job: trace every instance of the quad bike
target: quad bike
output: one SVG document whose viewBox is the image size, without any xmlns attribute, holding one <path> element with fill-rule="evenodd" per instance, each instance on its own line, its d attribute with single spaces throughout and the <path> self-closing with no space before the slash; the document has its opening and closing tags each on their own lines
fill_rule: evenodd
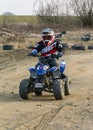
<svg viewBox="0 0 93 130">
<path fill-rule="evenodd" d="M 48 62 L 49 58 L 50 58 L 52 57 L 46 58 L 48 59 L 41 57 L 40 55 L 37 55 L 40 64 L 36 67 L 31 67 L 29 68 L 30 74 L 30 75 L 29 79 L 23 79 L 20 83 L 19 90 L 19 94 L 22 99 L 28 99 L 28 95 L 29 93 L 33 93 L 33 92 L 38 96 L 42 95 L 43 90 L 44 91 L 53 93 L 54 96 L 56 100 L 60 100 L 64 98 L 64 96 L 68 95 L 70 94 L 69 90 L 69 86 L 70 86 L 69 80 L 63 73 L 65 69 L 66 64 L 64 60 L 61 60 L 60 64 L 59 66 L 55 66 L 50 68 L 48 64 Z M 52 58 L 56 58 L 55 54 L 54 56 L 53 54 Z"/>
</svg>

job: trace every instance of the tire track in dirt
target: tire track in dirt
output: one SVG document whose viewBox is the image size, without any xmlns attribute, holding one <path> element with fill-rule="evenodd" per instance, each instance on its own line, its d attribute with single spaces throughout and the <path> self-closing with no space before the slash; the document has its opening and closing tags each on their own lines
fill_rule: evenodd
<svg viewBox="0 0 93 130">
<path fill-rule="evenodd" d="M 19 130 L 26 130 L 24 129 L 29 130 L 43 130 L 48 129 L 48 125 L 51 124 L 51 123 L 53 119 L 60 111 L 61 110 L 66 106 L 72 105 L 73 104 L 67 103 L 63 104 L 65 105 L 59 106 L 50 110 L 47 110 L 47 111 L 43 109 L 42 110 L 40 109 L 38 114 L 38 111 L 36 112 L 33 118 L 29 118 L 29 120 L 27 120 L 20 125 L 17 124 L 17 126 L 12 128 L 12 129 Z M 31 116 L 31 113 L 29 113 L 30 115 L 28 116 Z M 36 125 L 37 122 L 38 125 Z"/>
<path fill-rule="evenodd" d="M 14 130 L 18 130 L 22 129 L 25 130 L 25 128 L 29 128 L 28 127 L 32 130 L 34 124 L 35 125 L 34 121 L 35 123 L 37 120 L 38 119 L 42 119 L 39 117 L 42 117 L 42 113 L 37 112 L 39 113 L 35 112 L 35 114 L 33 117 L 31 112 L 29 113 L 22 114 L 14 119 L 10 120 L 9 120 L 1 126 L 0 125 L 0 129 Z"/>
<path fill-rule="evenodd" d="M 34 128 L 33 130 L 43 130 L 48 129 L 48 125 L 51 124 L 51 123 L 53 119 L 60 111 L 61 110 L 66 106 L 68 106 L 68 104 L 63 104 L 65 105 L 60 106 L 55 109 L 54 109 L 47 113 L 43 115 L 43 116 L 39 124 L 35 127 Z M 70 103 L 69 105 L 71 105 Z"/>
</svg>

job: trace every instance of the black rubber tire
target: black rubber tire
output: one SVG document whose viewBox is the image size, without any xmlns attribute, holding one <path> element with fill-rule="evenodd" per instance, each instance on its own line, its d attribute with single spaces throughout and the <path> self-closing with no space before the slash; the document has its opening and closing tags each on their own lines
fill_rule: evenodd
<svg viewBox="0 0 93 130">
<path fill-rule="evenodd" d="M 74 44 L 74 46 L 73 44 L 71 48 L 75 50 L 86 50 L 86 46 L 85 46 L 81 44 Z"/>
<path fill-rule="evenodd" d="M 27 79 L 25 79 L 20 82 L 19 90 L 19 94 L 21 98 L 27 100 L 28 98 L 28 93 L 30 93 L 29 84 L 29 80 Z"/>
<path fill-rule="evenodd" d="M 93 45 L 88 45 L 88 49 L 91 50 L 93 50 Z"/>
<path fill-rule="evenodd" d="M 53 93 L 56 100 L 62 100 L 64 97 L 64 85 L 59 81 L 63 81 L 61 80 L 55 79 L 57 80 L 54 80 L 52 88 L 53 88 Z"/>
<path fill-rule="evenodd" d="M 65 49 L 69 48 L 69 45 L 66 43 L 62 43 L 63 48 Z"/>
<path fill-rule="evenodd" d="M 65 82 L 64 80 L 64 84 L 65 96 L 71 95 L 70 94 L 70 81 L 66 76 Z"/>
<path fill-rule="evenodd" d="M 35 46 L 31 46 L 31 45 L 26 48 L 31 49 L 35 48 L 33 47 Z"/>
<path fill-rule="evenodd" d="M 3 45 L 3 50 L 14 50 L 14 46 L 12 45 Z"/>
</svg>

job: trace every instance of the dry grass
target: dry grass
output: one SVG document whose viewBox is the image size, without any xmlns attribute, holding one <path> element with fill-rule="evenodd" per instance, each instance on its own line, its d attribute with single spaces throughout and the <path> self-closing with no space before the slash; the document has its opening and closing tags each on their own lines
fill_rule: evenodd
<svg viewBox="0 0 93 130">
<path fill-rule="evenodd" d="M 86 45 L 93 44 L 93 40 L 87 41 L 83 41 L 81 40 L 81 36 L 85 34 L 89 34 L 87 33 L 91 34 L 91 35 L 93 39 L 93 31 L 89 30 L 79 30 L 77 31 L 67 31 L 67 34 L 63 35 L 61 39 L 60 37 L 60 39 L 62 43 L 66 43 L 70 45 L 75 44 L 82 44 Z M 28 47 L 29 46 L 34 46 L 40 39 L 41 41 L 41 37 L 39 36 L 33 36 L 25 38 L 24 42 L 10 41 L 11 42 L 5 41 L 5 38 L 1 36 L 0 37 L 0 48 L 3 48 L 1 47 L 4 43 L 5 44 L 13 45 L 15 49 L 23 49 Z"/>
<path fill-rule="evenodd" d="M 81 36 L 85 34 L 89 34 L 87 33 L 91 34 L 91 35 L 93 39 L 93 31 L 88 31 L 90 30 L 84 31 L 85 30 L 81 30 L 79 31 L 67 31 L 67 34 L 62 37 L 64 38 L 61 38 L 61 40 L 63 43 L 74 44 L 81 44 L 88 45 L 92 43 L 93 43 L 93 40 L 87 41 L 83 41 L 81 40 Z"/>
</svg>

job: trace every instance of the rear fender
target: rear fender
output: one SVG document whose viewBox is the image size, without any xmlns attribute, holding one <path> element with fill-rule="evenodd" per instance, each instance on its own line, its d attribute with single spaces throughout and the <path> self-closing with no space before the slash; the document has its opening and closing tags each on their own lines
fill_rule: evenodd
<svg viewBox="0 0 93 130">
<path fill-rule="evenodd" d="M 56 71 L 58 69 L 57 66 L 54 66 L 50 68 L 49 71 L 49 72 L 53 72 L 52 73 Z"/>
<path fill-rule="evenodd" d="M 60 65 L 60 72 L 63 73 L 65 71 L 66 63 L 64 60 L 61 60 Z"/>
<path fill-rule="evenodd" d="M 61 75 L 60 71 L 59 70 L 58 68 L 54 73 L 53 71 L 53 79 L 60 79 Z"/>
<path fill-rule="evenodd" d="M 53 79 L 59 79 L 61 74 L 60 75 L 59 68 L 56 66 L 55 66 L 51 68 L 50 67 L 49 72 L 52 72 L 53 76 Z"/>
</svg>

